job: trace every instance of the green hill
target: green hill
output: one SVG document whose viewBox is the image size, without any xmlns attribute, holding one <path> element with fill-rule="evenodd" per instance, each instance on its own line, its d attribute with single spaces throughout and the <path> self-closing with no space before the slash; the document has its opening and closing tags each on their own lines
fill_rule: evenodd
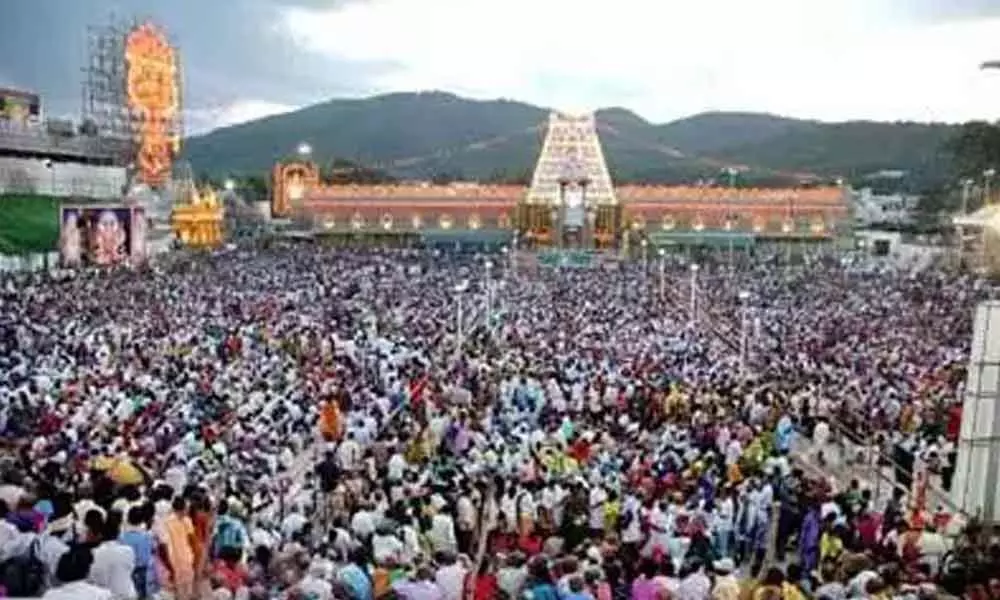
<svg viewBox="0 0 1000 600">
<path fill-rule="evenodd" d="M 460 178 L 526 180 L 538 155 L 549 109 L 509 100 L 476 101 L 441 92 L 391 94 L 364 99 L 334 100 L 292 112 L 221 129 L 187 140 L 185 154 L 197 171 L 215 175 L 263 173 L 276 161 L 291 156 L 302 141 L 312 145 L 314 159 L 327 166 L 336 158 L 385 170 L 396 177 L 429 179 L 438 176 Z M 913 172 L 920 181 L 941 179 L 948 163 L 940 153 L 941 145 L 957 131 L 957 126 L 934 124 L 855 122 L 827 123 L 751 113 L 706 113 L 664 124 L 653 124 L 625 108 L 609 108 L 597 112 L 598 127 L 608 162 L 616 181 L 681 182 L 718 176 L 720 168 L 730 165 L 746 166 L 745 180 L 793 181 L 808 173 L 823 177 L 860 177 L 883 168 Z"/>
</svg>

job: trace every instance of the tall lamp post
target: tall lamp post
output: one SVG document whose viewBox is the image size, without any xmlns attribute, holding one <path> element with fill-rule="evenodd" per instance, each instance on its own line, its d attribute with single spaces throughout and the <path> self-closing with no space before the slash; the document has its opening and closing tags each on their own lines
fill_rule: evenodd
<svg viewBox="0 0 1000 600">
<path fill-rule="evenodd" d="M 984 200 L 984 205 L 990 203 L 991 181 L 996 173 L 995 169 L 989 168 L 983 174 L 985 179 Z M 986 232 L 987 228 L 983 226 L 981 240 L 981 260 L 984 267 L 986 266 L 987 253 L 986 250 L 987 237 Z M 981 63 L 980 68 L 983 70 L 996 70 L 1000 69 L 1000 60 L 989 60 Z"/>
<path fill-rule="evenodd" d="M 727 233 L 728 243 L 728 264 L 732 267 L 734 256 L 734 245 L 732 229 L 733 229 L 732 215 L 734 211 L 736 179 L 739 173 L 737 169 L 733 167 L 727 167 L 725 170 L 728 180 L 729 193 L 728 196 L 726 217 L 724 227 Z"/>
<path fill-rule="evenodd" d="M 485 272 L 485 285 L 487 329 L 492 332 L 493 302 L 493 293 L 492 274 L 493 262 L 490 260 L 486 260 L 484 264 Z"/>
<path fill-rule="evenodd" d="M 464 280 L 454 287 L 454 291 L 456 299 L 456 362 L 460 357 L 464 345 L 463 332 L 463 313 L 462 306 L 463 294 L 468 288 L 468 281 Z"/>
<path fill-rule="evenodd" d="M 509 251 L 510 263 L 510 267 L 512 275 L 516 280 L 517 274 L 518 259 L 517 259 L 519 240 L 519 231 L 515 230 L 512 238 L 510 252 Z"/>
<path fill-rule="evenodd" d="M 749 292 L 745 290 L 740 290 L 739 295 L 741 318 L 740 346 L 739 369 L 741 378 L 745 378 L 749 346 L 749 300 L 750 296 Z"/>
<path fill-rule="evenodd" d="M 961 216 L 963 217 L 968 214 L 969 201 L 974 183 L 974 180 L 970 178 L 961 179 L 962 192 L 961 193 Z M 955 232 L 958 239 L 957 247 L 958 251 L 959 263 L 961 263 L 964 257 L 965 237 L 964 226 L 958 225 Z"/>
<path fill-rule="evenodd" d="M 559 195 L 557 207 L 553 211 L 553 220 L 558 222 L 557 226 L 559 241 L 559 248 L 562 249 L 565 243 L 564 239 L 566 226 L 568 201 L 567 196 L 567 190 L 574 179 L 571 173 L 573 167 L 568 167 L 564 166 L 564 171 L 568 171 L 559 179 Z M 576 200 L 574 195 L 574 202 Z"/>
<path fill-rule="evenodd" d="M 661 302 L 665 301 L 665 268 L 666 262 L 665 253 L 666 255 L 665 249 L 661 247 L 658 249 L 659 261 L 659 294 Z"/>
<path fill-rule="evenodd" d="M 991 184 L 992 180 L 996 175 L 996 171 L 994 168 L 990 168 L 983 171 L 984 184 L 983 203 L 984 206 L 990 204 L 991 198 Z"/>
<path fill-rule="evenodd" d="M 996 174 L 995 168 L 989 168 L 983 171 L 984 182 L 983 203 L 984 207 L 991 203 L 991 183 Z M 980 252 L 980 264 L 984 269 L 987 264 L 987 244 L 988 240 L 987 233 L 988 227 L 981 227 Z"/>
<path fill-rule="evenodd" d="M 296 149 L 296 154 L 301 162 L 310 162 L 313 150 L 311 145 L 303 140 L 298 145 Z M 303 198 L 304 194 L 299 193 L 293 198 L 295 205 L 293 208 L 297 218 L 302 218 Z"/>
<path fill-rule="evenodd" d="M 693 262 L 690 266 L 690 320 L 693 325 L 697 323 L 697 288 L 698 284 L 697 277 L 699 269 L 699 265 Z"/>
<path fill-rule="evenodd" d="M 640 243 L 641 247 L 642 259 L 642 266 L 644 277 L 647 273 L 648 269 L 648 240 L 644 237 Z"/>
</svg>

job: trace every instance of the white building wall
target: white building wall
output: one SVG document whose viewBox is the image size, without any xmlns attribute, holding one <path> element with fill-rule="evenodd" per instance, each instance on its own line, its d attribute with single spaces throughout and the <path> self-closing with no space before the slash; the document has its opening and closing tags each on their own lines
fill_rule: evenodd
<svg viewBox="0 0 1000 600">
<path fill-rule="evenodd" d="M 1000 343 L 1000 300 L 981 303 L 976 311 L 971 351 L 963 400 L 963 409 L 953 484 L 951 492 L 953 502 L 968 515 L 981 517 L 987 525 L 996 523 L 1000 518 L 1000 436 Z"/>
<path fill-rule="evenodd" d="M 869 187 L 853 191 L 854 215 L 856 224 L 864 226 L 883 223 L 902 224 L 910 222 L 920 197 L 910 195 L 898 194 L 890 194 L 882 195 L 874 193 Z"/>
<path fill-rule="evenodd" d="M 120 198 L 127 179 L 125 167 L 94 166 L 76 163 L 51 162 L 39 159 L 0 157 L 0 193 L 30 193 L 55 196 L 80 196 L 94 198 Z"/>
</svg>

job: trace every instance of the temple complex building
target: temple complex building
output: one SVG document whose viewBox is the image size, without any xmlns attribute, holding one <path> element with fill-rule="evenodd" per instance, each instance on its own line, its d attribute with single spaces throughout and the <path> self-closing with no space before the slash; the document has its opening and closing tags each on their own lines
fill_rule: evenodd
<svg viewBox="0 0 1000 600">
<path fill-rule="evenodd" d="M 440 185 L 419 182 L 388 185 L 328 185 L 321 182 L 316 166 L 308 163 L 279 164 L 273 171 L 272 213 L 280 217 L 308 217 L 317 229 L 342 238 L 360 242 L 516 244 L 521 247 L 543 247 L 590 250 L 615 248 L 642 240 L 655 245 L 747 245 L 759 240 L 819 242 L 832 239 L 838 228 L 849 219 L 847 189 L 837 186 L 770 189 L 698 186 L 628 185 L 615 188 L 609 175 L 592 115 L 578 117 L 553 113 L 530 186 L 459 183 Z"/>
</svg>

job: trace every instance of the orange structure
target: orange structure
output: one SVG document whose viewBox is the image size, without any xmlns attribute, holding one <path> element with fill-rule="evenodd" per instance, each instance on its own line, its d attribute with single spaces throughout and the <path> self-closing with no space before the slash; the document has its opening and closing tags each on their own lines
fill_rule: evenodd
<svg viewBox="0 0 1000 600">
<path fill-rule="evenodd" d="M 519 186 L 464 184 L 439 185 L 407 184 L 378 186 L 317 186 L 306 193 L 303 202 L 303 209 L 314 216 L 325 229 L 344 229 L 352 231 L 380 230 L 384 231 L 463 230 L 511 230 L 514 226 L 515 212 L 525 190 Z"/>
<path fill-rule="evenodd" d="M 298 163 L 274 167 L 272 212 L 283 217 L 297 211 L 310 216 L 318 228 L 333 233 L 373 236 L 464 232 L 471 236 L 500 231 L 516 233 L 522 241 L 546 245 L 548 208 L 525 204 L 527 188 L 522 186 L 457 183 L 442 185 L 412 183 L 389 185 L 326 185 L 319 181 L 314 165 Z M 751 234 L 759 238 L 813 240 L 828 239 L 849 214 L 844 189 L 834 186 L 813 188 L 753 189 L 688 186 L 625 185 L 615 189 L 619 204 L 609 215 L 599 215 L 598 228 L 600 246 L 615 246 L 624 230 L 655 241 L 671 237 L 732 233 Z"/>
<path fill-rule="evenodd" d="M 125 89 L 127 104 L 135 120 L 134 133 L 137 147 L 135 161 L 139 180 L 151 186 L 160 186 L 170 178 L 174 157 L 179 153 L 180 145 L 179 123 L 180 119 L 180 73 L 175 49 L 171 46 L 162 30 L 152 24 L 147 23 L 138 26 L 127 34 L 125 40 Z"/>
<path fill-rule="evenodd" d="M 307 190 L 315 190 L 319 184 L 319 177 L 317 167 L 307 161 L 275 165 L 272 174 L 272 214 L 277 217 L 286 217 L 292 214 L 293 210 L 299 207 Z"/>
<path fill-rule="evenodd" d="M 827 237 L 848 215 L 848 207 L 843 188 L 835 186 L 814 188 L 752 189 L 689 186 L 624 186 L 617 189 L 618 197 L 625 206 L 627 227 L 648 233 L 659 231 L 726 231 L 751 233 L 766 236 Z"/>
</svg>

